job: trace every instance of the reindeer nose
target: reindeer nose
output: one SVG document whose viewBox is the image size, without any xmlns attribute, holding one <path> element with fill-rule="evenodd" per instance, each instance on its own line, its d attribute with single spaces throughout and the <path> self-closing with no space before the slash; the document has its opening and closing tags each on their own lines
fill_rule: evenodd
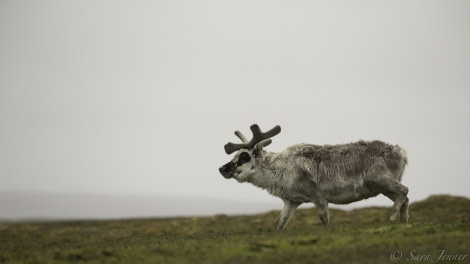
<svg viewBox="0 0 470 264">
<path fill-rule="evenodd" d="M 223 165 L 223 166 L 219 168 L 219 172 L 223 175 L 225 176 L 229 170 L 227 165 Z"/>
<path fill-rule="evenodd" d="M 221 175 L 228 179 L 232 177 L 230 174 L 230 172 L 231 172 L 233 168 L 231 168 L 230 163 L 229 164 L 225 164 L 225 165 L 219 168 L 219 173 L 220 171 Z"/>
</svg>

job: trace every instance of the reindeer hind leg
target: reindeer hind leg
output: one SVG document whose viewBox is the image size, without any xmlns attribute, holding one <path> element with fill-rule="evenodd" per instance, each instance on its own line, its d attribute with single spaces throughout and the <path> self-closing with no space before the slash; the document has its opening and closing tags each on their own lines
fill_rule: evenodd
<svg viewBox="0 0 470 264">
<path fill-rule="evenodd" d="M 400 221 L 403 222 L 408 222 L 409 217 L 408 208 L 409 200 L 407 196 L 406 199 L 402 206 L 401 205 L 400 212 Z"/>
<path fill-rule="evenodd" d="M 397 181 L 385 175 L 385 176 L 373 181 L 368 183 L 369 188 L 374 189 L 379 192 L 383 194 L 393 201 L 394 203 L 389 217 L 389 221 L 395 221 L 400 212 L 400 220 L 404 222 L 408 221 L 408 202 L 409 200 L 407 196 L 408 192 L 408 188 Z"/>
<path fill-rule="evenodd" d="M 406 222 L 408 219 L 408 196 L 407 198 L 408 189 L 407 187 L 397 182 L 395 182 L 386 187 L 389 189 L 383 194 L 390 198 L 394 202 L 390 216 L 388 221 L 395 221 L 400 212 L 400 219 Z"/>
</svg>

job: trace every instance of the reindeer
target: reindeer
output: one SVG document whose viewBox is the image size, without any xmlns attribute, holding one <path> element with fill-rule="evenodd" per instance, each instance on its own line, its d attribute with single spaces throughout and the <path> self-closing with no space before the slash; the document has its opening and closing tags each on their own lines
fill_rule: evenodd
<svg viewBox="0 0 470 264">
<path fill-rule="evenodd" d="M 399 213 L 401 221 L 407 222 L 409 217 L 408 212 L 408 188 L 400 183 L 407 161 L 406 152 L 397 145 L 393 146 L 380 141 L 359 141 L 354 143 L 338 145 L 325 145 L 299 144 L 290 147 L 279 153 L 267 152 L 262 149 L 273 142 L 270 138 L 280 133 L 280 126 L 276 126 L 270 130 L 263 133 L 257 124 L 250 126 L 253 136 L 249 141 L 240 131 L 235 131 L 235 135 L 244 143 L 227 143 L 224 147 L 227 154 L 238 151 L 231 161 L 219 168 L 220 173 L 227 179 L 233 178 L 240 182 L 249 182 L 256 186 L 267 190 L 270 194 L 282 198 L 284 206 L 274 226 L 276 230 L 283 230 L 292 217 L 297 207 L 303 203 L 312 203 L 317 207 L 319 217 L 324 226 L 329 226 L 328 204 L 346 204 L 383 194 L 394 202 L 388 221 L 395 221 Z"/>
</svg>

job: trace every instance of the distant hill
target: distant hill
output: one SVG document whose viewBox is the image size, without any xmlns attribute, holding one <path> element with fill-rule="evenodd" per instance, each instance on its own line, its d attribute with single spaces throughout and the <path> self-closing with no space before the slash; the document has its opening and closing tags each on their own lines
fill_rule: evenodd
<svg viewBox="0 0 470 264">
<path fill-rule="evenodd" d="M 149 217 L 188 216 L 194 216 L 211 215 L 223 213 L 228 214 L 240 214 L 240 212 L 250 214 L 263 212 L 267 210 L 280 208 L 282 202 L 273 199 L 273 203 L 260 203 L 238 202 L 226 200 L 192 197 L 184 198 L 179 197 L 157 196 L 120 195 L 74 194 L 63 194 L 15 192 L 0 192 L 0 220 L 48 220 L 81 219 L 103 219 Z"/>
<path fill-rule="evenodd" d="M 232 200 L 227 200 L 193 197 L 145 196 L 130 195 L 64 194 L 13 192 L 0 192 L 0 221 L 35 220 L 76 220 L 109 219 L 136 218 L 200 216 L 210 216 L 218 214 L 237 215 L 249 215 L 282 209 L 282 201 L 273 197 L 272 202 L 266 203 L 253 203 L 246 201 L 237 202 Z M 425 204 L 440 204 L 444 207 L 435 213 L 435 207 L 431 209 L 425 207 L 420 201 L 413 203 L 412 208 L 416 206 L 421 209 L 430 211 L 430 213 L 437 214 L 451 215 L 456 212 L 448 212 L 449 208 L 441 203 L 449 202 L 442 199 L 447 195 L 430 196 L 432 203 Z M 336 209 L 335 204 L 331 206 L 330 210 L 338 212 L 338 214 L 353 213 L 358 210 L 371 210 L 377 206 L 367 207 L 367 202 L 361 201 L 343 210 Z M 305 212 L 315 218 L 312 212 Z M 350 211 L 355 206 L 361 207 Z M 387 208 L 393 206 L 390 202 Z M 296 215 L 302 213 L 299 209 Z M 413 213 L 411 208 L 409 213 Z"/>
</svg>

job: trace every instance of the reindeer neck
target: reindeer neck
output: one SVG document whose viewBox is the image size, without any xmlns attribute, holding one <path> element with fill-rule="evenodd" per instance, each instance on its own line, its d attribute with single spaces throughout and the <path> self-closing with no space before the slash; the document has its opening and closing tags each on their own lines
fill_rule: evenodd
<svg viewBox="0 0 470 264">
<path fill-rule="evenodd" d="M 275 161 L 279 158 L 279 153 L 275 153 L 269 152 L 271 153 L 265 153 L 259 163 L 257 171 L 253 175 L 248 181 L 254 185 L 263 189 L 269 189 L 281 185 L 284 179 L 283 175 L 284 173 L 284 168 L 282 163 Z"/>
</svg>

